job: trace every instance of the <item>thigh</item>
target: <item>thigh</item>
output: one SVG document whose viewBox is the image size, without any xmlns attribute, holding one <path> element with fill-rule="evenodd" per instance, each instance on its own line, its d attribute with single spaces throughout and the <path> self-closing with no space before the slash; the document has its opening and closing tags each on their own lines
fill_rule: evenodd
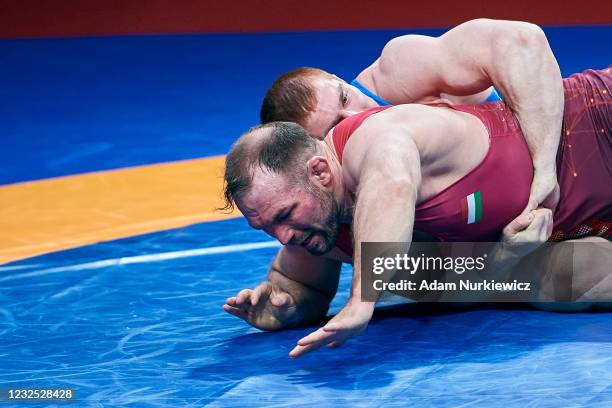
<svg viewBox="0 0 612 408">
<path fill-rule="evenodd" d="M 539 298 L 544 302 L 535 306 L 548 310 L 567 311 L 583 310 L 598 306 L 607 307 L 612 300 L 612 242 L 599 237 L 587 237 L 552 245 L 544 250 L 546 251 L 538 255 L 538 262 L 531 265 L 537 265 L 539 270 L 532 270 L 540 275 Z"/>
</svg>

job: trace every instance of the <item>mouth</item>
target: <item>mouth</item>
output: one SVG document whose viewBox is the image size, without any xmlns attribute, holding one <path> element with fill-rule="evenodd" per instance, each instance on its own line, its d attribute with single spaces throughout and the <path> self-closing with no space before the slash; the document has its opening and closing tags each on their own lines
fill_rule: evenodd
<svg viewBox="0 0 612 408">
<path fill-rule="evenodd" d="M 309 247 L 312 242 L 314 237 L 314 233 L 312 233 L 308 235 L 305 240 L 304 239 L 300 245 L 303 247 Z"/>
</svg>

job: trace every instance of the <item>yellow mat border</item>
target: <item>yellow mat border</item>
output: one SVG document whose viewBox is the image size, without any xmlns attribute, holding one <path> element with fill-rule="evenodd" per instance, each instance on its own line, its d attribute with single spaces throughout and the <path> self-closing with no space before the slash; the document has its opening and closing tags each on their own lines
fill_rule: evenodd
<svg viewBox="0 0 612 408">
<path fill-rule="evenodd" d="M 222 177 L 225 156 L 211 157 L 95 172 L 0 186 L 0 264 L 60 250 L 205 222 L 239 217 L 240 213 L 236 212 L 229 214 L 214 210 L 222 204 Z"/>
</svg>

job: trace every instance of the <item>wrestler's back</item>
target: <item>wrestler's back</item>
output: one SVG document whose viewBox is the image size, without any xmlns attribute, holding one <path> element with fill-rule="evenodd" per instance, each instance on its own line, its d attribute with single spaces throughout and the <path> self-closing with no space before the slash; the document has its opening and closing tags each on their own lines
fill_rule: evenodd
<svg viewBox="0 0 612 408">
<path fill-rule="evenodd" d="M 414 228 L 444 241 L 496 241 L 503 227 L 523 210 L 527 201 L 533 172 L 530 155 L 516 119 L 503 103 L 493 103 L 480 106 L 455 105 L 451 107 L 408 105 L 386 108 L 373 108 L 346 119 L 335 127 L 330 140 L 342 166 L 345 184 L 354 194 L 358 189 L 350 175 L 358 174 L 372 143 L 389 139 L 394 140 L 393 145 L 384 151 L 390 161 L 395 151 L 406 153 L 408 148 L 417 150 L 421 173 L 421 181 L 417 195 Z M 395 147 L 405 136 L 406 144 L 402 150 Z M 377 135 L 388 135 L 388 137 L 377 139 Z"/>
<path fill-rule="evenodd" d="M 421 163 L 421 185 L 419 189 L 417 204 L 430 199 L 469 173 L 483 161 L 489 148 L 489 137 L 487 129 L 481 121 L 473 115 L 441 106 L 431 106 L 415 104 L 393 106 L 366 119 L 355 133 L 362 131 L 368 131 L 368 122 L 375 119 L 397 127 L 413 140 L 418 150 Z"/>
</svg>

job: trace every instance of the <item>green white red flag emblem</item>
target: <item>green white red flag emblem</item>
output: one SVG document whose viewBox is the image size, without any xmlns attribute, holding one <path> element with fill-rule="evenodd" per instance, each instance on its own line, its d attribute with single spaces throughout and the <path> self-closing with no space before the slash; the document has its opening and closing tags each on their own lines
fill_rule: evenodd
<svg viewBox="0 0 612 408">
<path fill-rule="evenodd" d="M 482 199 L 480 191 L 477 191 L 465 197 L 461 202 L 462 216 L 464 222 L 468 224 L 476 223 L 481 221 L 482 217 Z"/>
</svg>

